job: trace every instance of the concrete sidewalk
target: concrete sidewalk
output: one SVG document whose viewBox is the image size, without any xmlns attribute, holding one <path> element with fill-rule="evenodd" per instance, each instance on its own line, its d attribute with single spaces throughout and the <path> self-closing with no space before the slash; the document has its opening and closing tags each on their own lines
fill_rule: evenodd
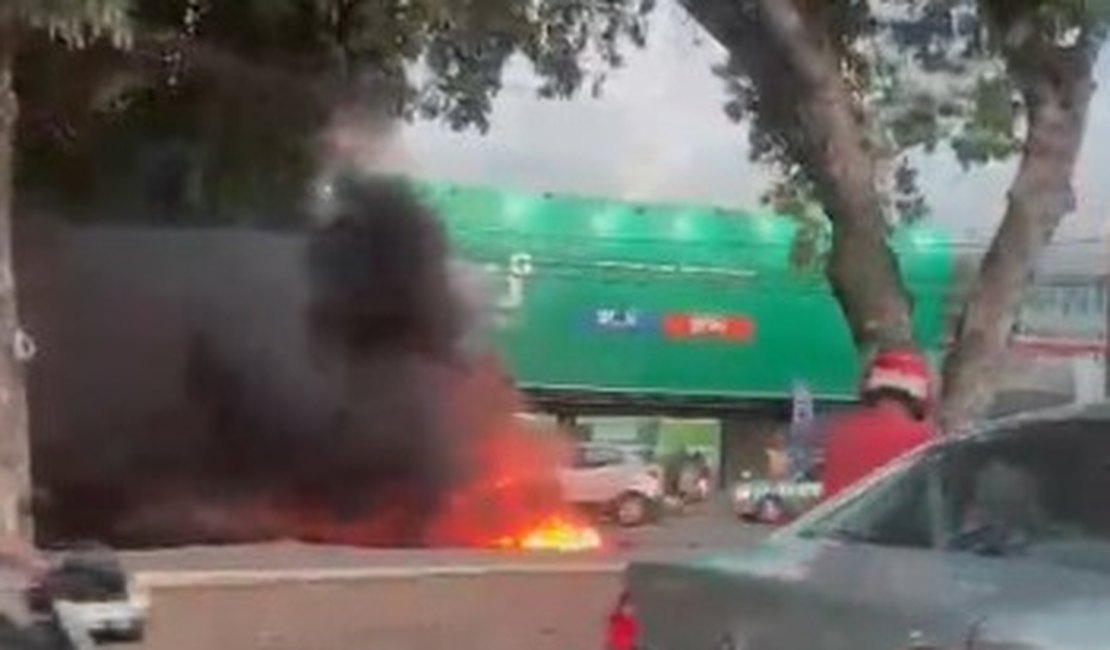
<svg viewBox="0 0 1110 650">
<path fill-rule="evenodd" d="M 620 591 L 621 562 L 539 560 L 531 563 L 514 558 L 423 562 L 390 552 L 373 565 L 339 567 L 147 571 L 138 573 L 137 582 L 153 600 L 144 648 L 155 650 L 209 650 L 215 648 L 283 650 L 358 650 L 369 648 L 388 650 L 532 650 L 602 650 L 605 617 Z"/>
<path fill-rule="evenodd" d="M 606 530 L 607 550 L 580 554 L 469 551 L 448 549 L 384 550 L 286 544 L 186 549 L 124 554 L 123 562 L 153 603 L 145 648 L 152 650 L 206 650 L 228 648 L 239 650 L 437 650 L 602 650 L 605 618 L 620 592 L 622 569 L 631 558 L 665 558 L 750 546 L 763 537 L 767 530 L 742 526 L 711 508 L 640 530 Z"/>
</svg>

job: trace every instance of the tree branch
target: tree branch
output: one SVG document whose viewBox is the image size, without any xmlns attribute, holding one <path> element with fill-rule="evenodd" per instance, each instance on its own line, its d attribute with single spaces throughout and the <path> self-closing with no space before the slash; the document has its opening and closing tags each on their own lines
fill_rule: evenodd
<svg viewBox="0 0 1110 650">
<path fill-rule="evenodd" d="M 792 0 L 755 0 L 759 16 L 797 84 L 798 95 L 793 103 L 803 135 L 798 153 L 815 181 L 824 206 L 833 224 L 833 243 L 828 266 L 829 280 L 851 327 L 856 344 L 865 353 L 870 348 L 913 347 L 910 301 L 901 280 L 900 267 L 886 240 L 888 229 L 876 184 L 876 164 L 856 102 L 840 71 L 840 58 L 827 34 L 815 34 Z M 761 93 L 775 87 L 774 79 L 755 77 Z M 763 75 L 776 74 L 768 69 Z"/>
<path fill-rule="evenodd" d="M 955 338 L 956 343 L 945 362 L 941 422 L 945 431 L 956 431 L 988 410 L 1011 336 L 1018 307 L 1036 262 L 1063 218 L 1076 207 L 1071 181 L 1084 138 L 1089 104 L 1094 92 L 1093 67 L 1095 48 L 1083 37 L 1080 46 L 1065 49 L 1045 42 L 1023 43 L 1008 52 L 1008 64 L 1023 93 L 1028 117 L 1028 131 L 1019 168 L 1009 191 L 1007 209 L 970 292 Z"/>
</svg>

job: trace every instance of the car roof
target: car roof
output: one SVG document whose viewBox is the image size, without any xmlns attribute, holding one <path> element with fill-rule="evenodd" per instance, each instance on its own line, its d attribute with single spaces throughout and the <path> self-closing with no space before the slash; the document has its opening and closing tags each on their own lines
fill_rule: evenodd
<svg viewBox="0 0 1110 650">
<path fill-rule="evenodd" d="M 637 459 L 642 458 L 638 455 L 645 451 L 650 451 L 650 447 L 642 447 L 602 442 L 583 441 L 576 443 L 576 448 L 580 450 L 596 450 L 615 453 L 631 459 Z"/>
<path fill-rule="evenodd" d="M 1110 402 L 1095 402 L 1097 403 L 1070 405 L 1035 410 L 988 421 L 962 434 L 952 436 L 948 440 L 952 441 L 984 439 L 1020 435 L 1041 424 L 1058 425 L 1068 423 L 1105 423 L 1110 429 Z"/>
<path fill-rule="evenodd" d="M 587 441 L 576 442 L 576 446 L 582 449 L 602 449 L 609 450 L 624 451 L 625 447 L 621 445 L 612 443 Z"/>
</svg>

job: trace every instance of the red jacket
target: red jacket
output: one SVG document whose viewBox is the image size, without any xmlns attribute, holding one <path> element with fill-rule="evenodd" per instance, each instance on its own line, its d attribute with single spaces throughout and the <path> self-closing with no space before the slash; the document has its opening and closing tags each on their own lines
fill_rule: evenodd
<svg viewBox="0 0 1110 650">
<path fill-rule="evenodd" d="M 931 424 L 913 418 L 901 405 L 890 401 L 883 401 L 874 406 L 862 406 L 853 411 L 836 417 L 829 423 L 825 440 L 824 469 L 824 499 L 830 498 L 878 468 L 928 442 L 931 437 Z"/>
</svg>

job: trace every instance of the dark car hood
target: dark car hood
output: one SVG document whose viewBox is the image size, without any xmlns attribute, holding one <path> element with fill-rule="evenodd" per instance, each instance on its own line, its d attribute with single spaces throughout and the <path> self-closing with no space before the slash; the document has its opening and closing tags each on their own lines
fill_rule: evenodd
<svg viewBox="0 0 1110 650">
<path fill-rule="evenodd" d="M 636 562 L 629 568 L 633 584 L 637 573 L 653 577 L 638 582 L 664 588 L 697 583 L 727 583 L 727 587 L 714 587 L 715 598 L 728 591 L 743 590 L 748 598 L 766 598 L 779 604 L 769 610 L 787 609 L 805 613 L 805 620 L 782 621 L 786 624 L 841 626 L 844 611 L 875 612 L 877 616 L 904 615 L 907 633 L 913 625 L 932 626 L 950 643 L 974 637 L 983 649 L 1058 650 L 1105 650 L 1110 632 L 1110 573 L 1078 569 L 1034 558 L 987 558 L 973 555 L 890 548 L 803 538 L 790 534 L 779 534 L 751 550 L 707 554 L 670 562 Z M 828 618 L 806 606 L 789 607 L 790 603 L 835 603 Z"/>
</svg>

